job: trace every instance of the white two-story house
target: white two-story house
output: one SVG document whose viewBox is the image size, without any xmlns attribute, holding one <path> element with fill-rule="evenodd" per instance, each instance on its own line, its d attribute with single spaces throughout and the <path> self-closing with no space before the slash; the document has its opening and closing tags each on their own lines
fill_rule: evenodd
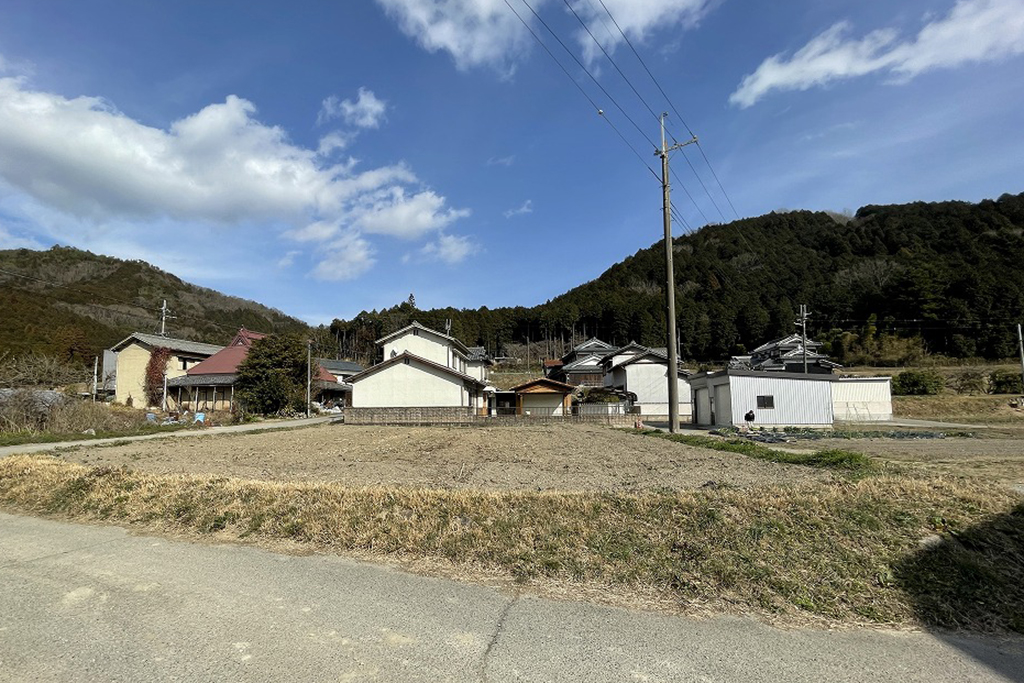
<svg viewBox="0 0 1024 683">
<path fill-rule="evenodd" d="M 350 377 L 348 381 L 352 386 L 352 408 L 467 408 L 478 414 L 487 414 L 487 393 L 490 360 L 483 354 L 471 352 L 464 344 L 452 337 L 415 322 L 376 341 L 383 349 L 383 361 Z"/>
<path fill-rule="evenodd" d="M 640 414 L 646 417 L 667 417 L 669 413 L 668 384 L 668 357 L 661 349 L 651 349 L 632 343 L 601 358 L 600 364 L 604 371 L 604 386 L 632 394 L 632 405 L 639 408 Z M 687 378 L 690 372 L 677 368 L 677 396 L 680 420 L 689 421 L 692 416 L 692 405 L 691 390 Z"/>
</svg>

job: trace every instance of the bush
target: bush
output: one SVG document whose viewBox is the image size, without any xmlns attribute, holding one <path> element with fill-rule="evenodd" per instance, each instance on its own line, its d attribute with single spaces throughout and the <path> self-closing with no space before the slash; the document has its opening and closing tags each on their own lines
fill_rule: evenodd
<svg viewBox="0 0 1024 683">
<path fill-rule="evenodd" d="M 968 394 L 983 393 L 985 386 L 985 374 L 980 368 L 961 368 L 954 373 L 949 382 L 950 387 L 959 394 Z"/>
<path fill-rule="evenodd" d="M 897 395 L 934 395 L 939 394 L 945 383 L 942 376 L 935 372 L 924 370 L 906 370 L 895 376 L 892 382 L 892 394 Z"/>
<path fill-rule="evenodd" d="M 25 389 L 0 393 L 0 433 L 41 433 L 45 432 L 66 434 L 79 433 L 89 429 L 99 432 L 117 432 L 134 430 L 146 424 L 145 412 L 103 404 L 66 398 L 54 392 Z"/>
<path fill-rule="evenodd" d="M 989 374 L 989 382 L 988 393 L 993 394 L 1024 394 L 1024 386 L 1022 386 L 1022 377 L 1020 372 L 1007 370 L 995 370 Z"/>
</svg>

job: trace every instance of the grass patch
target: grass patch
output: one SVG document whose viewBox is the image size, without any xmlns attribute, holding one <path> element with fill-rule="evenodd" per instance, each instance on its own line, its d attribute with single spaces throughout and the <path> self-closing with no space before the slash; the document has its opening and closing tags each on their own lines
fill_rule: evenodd
<svg viewBox="0 0 1024 683">
<path fill-rule="evenodd" d="M 312 549 L 331 552 L 354 550 L 381 555 L 436 559 L 499 572 L 522 581 L 552 580 L 602 588 L 652 591 L 677 603 L 709 605 L 770 615 L 806 615 L 834 620 L 1024 632 L 1024 505 L 1010 492 L 968 481 L 883 476 L 787 487 L 711 488 L 685 492 L 613 493 L 485 492 L 376 487 L 352 488 L 330 483 L 288 484 L 204 477 L 147 475 L 120 468 L 90 468 L 44 457 L 17 456 L 0 460 L 0 505 L 18 511 L 90 520 L 108 520 L 144 528 L 259 541 L 289 539 Z M 923 547 L 920 541 L 931 534 L 940 541 Z"/>
<path fill-rule="evenodd" d="M 98 431 L 94 434 L 88 434 L 77 432 L 70 433 L 36 432 L 0 432 L 0 446 L 7 446 L 40 443 L 52 443 L 70 441 L 80 441 L 145 435 L 191 429 L 193 425 L 182 424 L 180 425 L 146 425 L 124 430 Z"/>
<path fill-rule="evenodd" d="M 844 471 L 853 474 L 868 474 L 878 470 L 878 466 L 868 457 L 862 454 L 842 449 L 830 449 L 812 452 L 788 452 L 769 447 L 746 439 L 736 438 L 719 438 L 695 435 L 671 434 L 655 430 L 629 430 L 640 435 L 661 438 L 691 446 L 738 453 L 754 458 L 773 462 L 800 465 Z"/>
</svg>

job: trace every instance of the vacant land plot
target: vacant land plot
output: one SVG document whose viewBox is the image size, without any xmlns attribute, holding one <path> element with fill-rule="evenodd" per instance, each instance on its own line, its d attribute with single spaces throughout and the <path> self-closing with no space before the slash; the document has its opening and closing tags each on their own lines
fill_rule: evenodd
<svg viewBox="0 0 1024 683">
<path fill-rule="evenodd" d="M 787 443 L 785 447 L 815 450 L 837 448 L 854 450 L 879 460 L 893 462 L 930 475 L 947 475 L 976 477 L 995 483 L 1024 485 L 1024 431 L 983 431 L 974 437 L 948 437 L 944 439 L 902 439 L 882 438 L 828 439 Z"/>
<path fill-rule="evenodd" d="M 334 482 L 350 486 L 378 485 L 487 490 L 636 491 L 658 489 L 692 489 L 708 484 L 746 486 L 832 480 L 833 474 L 811 468 L 758 461 L 740 454 L 711 451 L 594 425 L 562 425 L 483 428 L 385 427 L 328 425 L 298 430 L 140 442 L 100 448 L 77 448 L 61 452 L 65 460 L 94 466 L 125 467 L 152 474 L 182 473 L 269 481 Z"/>
</svg>

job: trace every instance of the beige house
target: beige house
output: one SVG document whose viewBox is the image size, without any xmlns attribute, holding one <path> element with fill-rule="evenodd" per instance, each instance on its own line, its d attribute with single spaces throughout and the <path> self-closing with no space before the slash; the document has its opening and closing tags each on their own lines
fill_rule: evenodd
<svg viewBox="0 0 1024 683">
<path fill-rule="evenodd" d="M 376 341 L 383 347 L 384 361 L 350 377 L 348 381 L 352 386 L 352 408 L 467 408 L 473 412 L 487 414 L 487 378 L 489 371 L 489 361 L 474 354 L 457 339 L 414 322 L 410 325 Z"/>
<path fill-rule="evenodd" d="M 202 343 L 150 334 L 136 332 L 109 349 L 116 354 L 116 375 L 115 402 L 125 404 L 130 402 L 136 407 L 146 407 L 145 386 L 145 372 L 153 351 L 159 348 L 168 348 L 172 353 L 166 365 L 166 375 L 168 380 L 185 375 L 187 370 L 222 349 L 222 346 Z"/>
</svg>

